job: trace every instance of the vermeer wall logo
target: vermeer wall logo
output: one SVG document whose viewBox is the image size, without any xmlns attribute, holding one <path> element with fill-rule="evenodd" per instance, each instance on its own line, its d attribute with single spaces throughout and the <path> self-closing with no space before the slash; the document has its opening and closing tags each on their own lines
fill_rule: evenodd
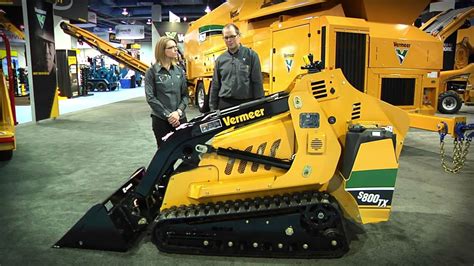
<svg viewBox="0 0 474 266">
<path fill-rule="evenodd" d="M 35 7 L 34 9 L 35 11 L 36 17 L 38 21 L 41 28 L 42 29 L 43 29 L 46 17 L 46 11 L 40 9 Z"/>
<path fill-rule="evenodd" d="M 406 58 L 408 52 L 411 45 L 412 44 L 404 43 L 393 42 L 396 54 L 400 64 L 402 64 Z"/>
<path fill-rule="evenodd" d="M 166 36 L 173 39 L 177 39 L 175 38 L 177 37 L 178 42 L 184 42 L 184 39 L 185 35 L 181 33 L 173 32 L 165 32 Z"/>
</svg>

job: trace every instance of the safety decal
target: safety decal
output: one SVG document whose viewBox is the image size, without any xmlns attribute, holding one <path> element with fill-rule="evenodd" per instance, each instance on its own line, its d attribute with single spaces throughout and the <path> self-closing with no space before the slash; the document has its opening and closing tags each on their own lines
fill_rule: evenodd
<svg viewBox="0 0 474 266">
<path fill-rule="evenodd" d="M 219 120 L 212 120 L 214 121 L 207 122 L 200 125 L 200 127 L 201 133 L 205 133 L 222 127 L 221 121 Z"/>
</svg>

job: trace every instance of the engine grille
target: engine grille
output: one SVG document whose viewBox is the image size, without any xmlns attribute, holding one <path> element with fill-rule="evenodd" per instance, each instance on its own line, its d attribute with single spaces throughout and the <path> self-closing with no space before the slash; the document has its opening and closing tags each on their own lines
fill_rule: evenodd
<svg viewBox="0 0 474 266">
<path fill-rule="evenodd" d="M 223 172 L 227 175 L 231 175 L 233 170 L 236 159 L 234 158 L 228 158 L 226 166 Z M 277 151 L 280 146 L 281 142 L 281 139 L 276 139 L 272 144 L 270 148 L 269 155 L 271 157 L 275 157 Z M 247 168 L 249 164 L 248 161 L 244 160 L 240 160 L 240 161 L 237 168 L 238 173 L 243 174 Z M 264 142 L 259 145 L 256 151 L 257 154 L 263 155 L 267 146 L 267 142 Z M 250 167 L 251 171 L 255 172 L 259 170 L 260 165 L 259 163 L 255 163 L 253 162 Z M 252 152 L 253 146 L 253 145 L 246 147 L 245 152 Z M 265 165 L 264 168 L 266 170 L 270 170 L 272 166 L 268 165 Z"/>
<path fill-rule="evenodd" d="M 361 104 L 359 101 L 358 103 L 354 103 L 353 106 L 351 119 L 353 120 L 358 119 L 360 118 L 361 108 Z"/>
<path fill-rule="evenodd" d="M 320 81 L 317 81 L 311 82 L 311 90 L 313 95 L 315 99 L 319 99 L 324 98 L 328 96 L 326 87 L 324 79 Z"/>
<path fill-rule="evenodd" d="M 382 78 L 381 99 L 386 102 L 395 105 L 414 105 L 414 101 L 415 83 L 416 82 L 415 78 Z"/>
<path fill-rule="evenodd" d="M 366 34 L 342 32 L 336 32 L 336 68 L 341 68 L 344 75 L 351 85 L 360 91 L 364 92 L 366 56 L 366 40 L 367 36 Z"/>
</svg>

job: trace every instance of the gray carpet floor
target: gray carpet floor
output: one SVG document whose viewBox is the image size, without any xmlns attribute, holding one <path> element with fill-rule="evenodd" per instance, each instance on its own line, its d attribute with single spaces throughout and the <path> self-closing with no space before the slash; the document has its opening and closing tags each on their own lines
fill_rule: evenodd
<svg viewBox="0 0 474 266">
<path fill-rule="evenodd" d="M 436 133 L 411 130 L 406 141 L 401 159 L 390 222 L 362 226 L 351 244 L 351 250 L 344 258 L 329 260 L 306 260 L 251 258 L 238 258 L 180 255 L 160 253 L 146 237 L 136 248 L 127 253 L 69 249 L 55 249 L 50 247 L 94 204 L 103 201 L 124 182 L 133 171 L 141 166 L 147 166 L 154 154 L 155 147 L 148 107 L 143 97 L 64 115 L 57 119 L 36 124 L 28 123 L 17 127 L 17 148 L 11 161 L 0 163 L 0 265 L 148 265 L 288 265 L 292 264 L 383 265 L 474 265 L 474 210 L 472 206 L 474 182 L 473 148 L 462 172 L 456 175 L 445 173 L 439 165 L 439 139 Z M 190 110 L 188 118 L 197 115 L 196 110 Z M 467 114 L 472 122 L 474 107 Z"/>
</svg>

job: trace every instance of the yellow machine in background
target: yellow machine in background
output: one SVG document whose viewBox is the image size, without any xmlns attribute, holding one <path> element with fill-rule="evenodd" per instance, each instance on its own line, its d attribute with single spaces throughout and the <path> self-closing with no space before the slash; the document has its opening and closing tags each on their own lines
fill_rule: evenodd
<svg viewBox="0 0 474 266">
<path fill-rule="evenodd" d="M 444 58 L 444 71 L 440 72 L 438 107 L 439 112 L 447 114 L 453 114 L 458 112 L 461 107 L 463 102 L 467 105 L 474 105 L 474 89 L 472 88 L 474 80 L 474 62 L 471 61 L 474 54 L 474 27 L 469 23 L 474 17 L 474 7 L 467 7 L 462 9 L 448 10 L 435 16 L 421 26 L 420 29 L 429 34 L 435 37 L 445 44 L 445 49 L 449 52 L 454 52 L 454 57 L 450 63 L 450 58 Z"/>
<path fill-rule="evenodd" d="M 187 60 L 187 75 L 193 86 L 191 90 L 201 111 L 207 111 L 209 89 L 212 77 L 214 60 L 226 49 L 221 33 L 223 25 L 233 22 L 242 30 L 241 42 L 259 53 L 264 79 L 264 90 L 269 94 L 284 90 L 296 76 L 302 73 L 303 56 L 310 53 L 327 69 L 340 68 L 349 82 L 357 89 L 406 110 L 432 115 L 437 109 L 438 72 L 442 67 L 442 43 L 437 39 L 410 25 L 427 5 L 429 1 L 353 1 L 325 1 L 321 0 L 303 1 L 260 1 L 228 1 L 200 19 L 192 23 L 185 38 L 185 56 Z"/>
<path fill-rule="evenodd" d="M 16 148 L 15 133 L 15 129 L 11 107 L 9 95 L 4 75 L 0 72 L 0 161 L 6 160 L 10 160 L 12 158 L 13 152 Z"/>
<path fill-rule="evenodd" d="M 440 92 L 440 80 L 444 82 L 445 75 L 440 76 L 440 71 L 443 67 L 443 41 L 435 34 L 427 34 L 421 29 L 411 25 L 431 1 L 393 1 L 345 0 L 323 1 L 325 0 L 251 1 L 229 0 L 208 14 L 191 24 L 185 38 L 185 57 L 187 61 L 187 76 L 191 85 L 190 92 L 202 113 L 208 111 L 209 91 L 211 84 L 215 59 L 227 49 L 222 38 L 222 27 L 228 23 L 235 23 L 241 30 L 241 42 L 258 53 L 262 66 L 264 89 L 267 94 L 278 92 L 288 87 L 296 76 L 304 72 L 301 68 L 304 55 L 311 53 L 324 69 L 341 69 L 348 82 L 357 89 L 409 112 L 410 127 L 433 131 L 446 132 L 454 137 L 464 139 L 455 129 L 459 125 L 466 125 L 466 120 L 462 117 L 449 118 L 433 116 L 438 108 L 438 96 Z"/>
</svg>

